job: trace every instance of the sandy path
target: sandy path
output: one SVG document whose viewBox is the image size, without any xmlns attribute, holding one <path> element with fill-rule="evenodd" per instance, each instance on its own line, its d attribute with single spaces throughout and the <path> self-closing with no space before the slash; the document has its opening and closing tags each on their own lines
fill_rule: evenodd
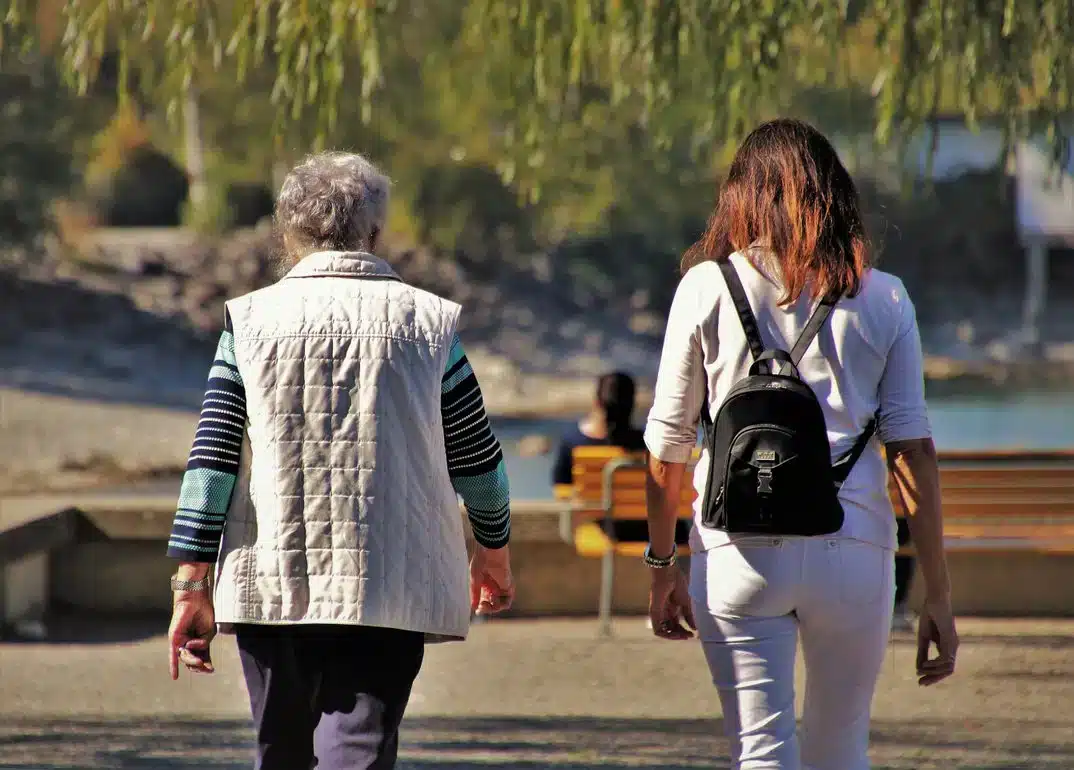
<svg viewBox="0 0 1074 770">
<path fill-rule="evenodd" d="M 0 495 L 34 493 L 107 485 L 118 485 L 148 478 L 176 478 L 185 466 L 200 407 L 200 394 L 191 395 L 189 408 L 172 408 L 49 394 L 30 390 L 0 387 Z M 488 413 L 493 416 L 542 416 L 583 413 L 592 400 L 592 382 L 575 378 L 534 377 L 517 384 L 494 359 L 477 358 L 474 363 L 480 375 Z M 647 407 L 645 392 L 638 413 Z"/>
<path fill-rule="evenodd" d="M 475 767 L 593 770 L 600 768 L 727 768 L 726 743 L 720 735 L 719 710 L 697 645 L 655 641 L 638 620 L 622 620 L 614 640 L 597 641 L 592 621 L 496 622 L 476 627 L 468 644 L 432 647 L 416 687 L 405 732 L 401 767 L 411 770 L 458 770 Z M 100 642 L 0 645 L 0 768 L 245 768 L 250 751 L 246 707 L 233 646 L 228 640 L 217 646 L 218 675 L 174 684 L 166 679 L 161 638 L 150 634 L 161 627 L 129 622 L 97 626 Z M 875 770 L 1017 770 L 1074 768 L 1074 621 L 977 621 L 963 621 L 964 644 L 958 677 L 941 687 L 923 691 L 913 683 L 911 640 L 894 640 L 875 703 L 873 753 Z M 85 635 L 86 626 L 78 623 L 67 632 Z"/>
<path fill-rule="evenodd" d="M 180 473 L 185 463 L 197 416 L 194 411 L 83 400 L 11 389 L 0 389 L 0 484 L 0 492 L 42 492 L 54 489 L 128 479 L 132 476 Z"/>
</svg>

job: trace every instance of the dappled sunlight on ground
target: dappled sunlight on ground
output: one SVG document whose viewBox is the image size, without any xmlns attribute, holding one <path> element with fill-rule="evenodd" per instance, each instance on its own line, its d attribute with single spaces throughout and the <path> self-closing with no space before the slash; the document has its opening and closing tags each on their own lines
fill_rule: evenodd
<svg viewBox="0 0 1074 770">
<path fill-rule="evenodd" d="M 405 726 L 400 766 L 404 770 L 459 770 L 476 767 L 588 770 L 598 768 L 729 768 L 716 699 L 696 643 L 667 643 L 653 639 L 640 619 L 618 620 L 614 639 L 599 641 L 592 621 L 495 621 L 476 627 L 469 643 L 430 647 Z M 63 625 L 62 643 L 0 645 L 0 768 L 26 770 L 122 768 L 248 768 L 251 742 L 245 696 L 233 643 L 224 636 L 215 647 L 217 675 L 173 683 L 167 678 L 161 620 L 132 621 L 110 633 L 94 632 L 84 618 Z M 1065 769 L 1074 765 L 1074 621 L 974 621 L 964 621 L 960 671 L 952 682 L 924 691 L 914 684 L 912 639 L 900 636 L 892 641 L 875 704 L 873 752 L 875 770 Z"/>
</svg>

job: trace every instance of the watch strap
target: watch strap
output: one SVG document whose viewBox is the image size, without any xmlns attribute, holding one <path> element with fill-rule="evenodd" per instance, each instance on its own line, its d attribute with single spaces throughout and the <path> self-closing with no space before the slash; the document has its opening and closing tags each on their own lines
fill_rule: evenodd
<svg viewBox="0 0 1074 770">
<path fill-rule="evenodd" d="M 207 576 L 199 580 L 182 580 L 173 575 L 171 578 L 171 589 L 174 591 L 192 592 L 197 591 L 208 591 L 210 584 L 209 576 Z"/>
</svg>

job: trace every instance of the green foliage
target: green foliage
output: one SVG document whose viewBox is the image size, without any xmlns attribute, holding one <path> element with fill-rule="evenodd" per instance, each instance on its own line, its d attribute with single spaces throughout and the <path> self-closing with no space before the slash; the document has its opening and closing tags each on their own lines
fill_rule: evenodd
<svg viewBox="0 0 1074 770">
<path fill-rule="evenodd" d="M 15 51 L 4 51 L 0 71 L 0 246 L 26 242 L 44 230 L 49 222 L 49 204 L 53 198 L 67 191 L 72 180 L 70 138 L 74 123 L 70 116 L 73 110 L 72 99 L 63 97 L 63 91 L 49 62 L 36 57 L 16 55 Z"/>
<path fill-rule="evenodd" d="M 185 172 L 165 153 L 153 146 L 148 127 L 131 109 L 123 107 L 94 141 L 94 155 L 85 169 L 86 192 L 101 224 L 118 227 L 153 227 L 178 225 L 189 188 Z"/>
<path fill-rule="evenodd" d="M 500 254 L 509 243 L 512 252 L 532 249 L 534 232 L 533 213 L 510 188 L 505 186 L 492 167 L 462 163 L 449 161 L 422 169 L 416 180 L 410 199 L 411 210 L 420 224 L 417 234 L 419 242 L 447 251 L 457 251 L 479 260 Z"/>
<path fill-rule="evenodd" d="M 592 128 L 591 104 L 605 101 L 623 120 L 643 123 L 660 146 L 667 146 L 683 123 L 670 107 L 689 101 L 688 126 L 696 147 L 713 154 L 770 111 L 785 105 L 787 92 L 829 84 L 862 87 L 875 95 L 874 128 L 882 141 L 905 135 L 943 110 L 955 109 L 971 122 L 983 115 L 997 115 L 1013 140 L 1045 127 L 1055 134 L 1074 107 L 1074 17 L 1069 0 L 841 0 L 676 0 L 470 0 L 454 3 L 413 0 L 240 0 L 66 0 L 7 0 L 6 28 L 31 38 L 42 37 L 43 8 L 62 14 L 67 27 L 61 42 L 64 69 L 79 88 L 88 89 L 108 49 L 119 50 L 118 85 L 122 92 L 132 87 L 131 62 L 139 64 L 138 88 L 164 96 L 172 105 L 209 69 L 229 72 L 239 83 L 256 71 L 271 73 L 271 98 L 277 133 L 311 117 L 322 140 L 340 123 L 342 108 L 353 102 L 360 122 L 368 124 L 380 106 L 380 95 L 395 88 L 399 74 L 415 66 L 398 56 L 397 41 L 415 27 L 439 33 L 438 45 L 420 52 L 443 70 L 485 90 L 493 101 L 509 106 L 502 128 L 506 144 L 522 148 L 500 171 L 511 180 L 521 164 L 539 166 L 548 146 L 573 125 Z"/>
<path fill-rule="evenodd" d="M 166 227 L 179 225 L 189 186 L 185 172 L 167 155 L 149 145 L 142 145 L 133 149 L 123 165 L 111 176 L 89 191 L 102 225 L 117 227 Z"/>
<path fill-rule="evenodd" d="M 757 121 L 782 113 L 803 117 L 830 131 L 871 134 L 898 147 L 917 128 L 942 115 L 1000 122 L 1011 140 L 1041 130 L 1060 136 L 1061 120 L 1074 109 L 1074 15 L 1069 0 L 753 0 L 465 0 L 233 0 L 0 0 L 1 30 L 55 54 L 70 82 L 90 95 L 80 105 L 115 106 L 110 96 L 118 92 L 121 111 L 138 105 L 151 144 L 173 157 L 183 157 L 182 133 L 175 109 L 191 88 L 198 92 L 210 203 L 184 220 L 201 228 L 221 230 L 240 221 L 228 184 L 275 186 L 277 167 L 286 168 L 319 144 L 364 152 L 382 164 L 394 180 L 391 231 L 481 264 L 550 247 L 570 280 L 589 287 L 595 296 L 614 296 L 638 286 L 669 286 L 657 278 L 673 274 L 678 256 L 700 229 L 715 197 L 715 177 L 738 137 Z M 100 177 L 106 163 L 99 144 L 87 180 Z M 72 97 L 52 91 L 53 111 Z M 40 172 L 42 201 L 53 193 Z M 87 143 L 71 136 L 76 157 Z"/>
<path fill-rule="evenodd" d="M 180 204 L 180 221 L 184 226 L 201 233 L 208 235 L 218 235 L 231 229 L 234 219 L 233 212 L 226 198 L 224 188 L 217 186 L 210 186 L 205 199 L 200 205 L 196 205 L 188 198 Z"/>
<path fill-rule="evenodd" d="M 208 184 L 206 199 L 201 205 L 195 207 L 189 199 L 184 204 L 182 210 L 182 223 L 187 227 L 206 234 L 219 234 L 238 228 L 253 227 L 272 215 L 274 201 L 271 191 L 263 184 L 243 182 L 229 183 Z"/>
<path fill-rule="evenodd" d="M 577 119 L 578 95 L 594 85 L 608 90 L 611 101 L 625 111 L 636 109 L 660 136 L 666 106 L 688 99 L 696 103 L 695 132 L 713 147 L 721 140 L 735 140 L 788 92 L 825 84 L 864 87 L 875 95 L 874 127 L 881 142 L 905 136 L 943 110 L 956 110 L 972 122 L 982 115 L 997 115 L 1013 139 L 1048 126 L 1055 132 L 1064 116 L 1074 111 L 1074 14 L 1068 0 L 983 0 L 974 3 L 949 0 L 876 0 L 854 4 L 816 0 L 680 0 L 671 4 L 640 0 L 552 0 L 514 3 L 501 0 L 476 0 L 468 4 L 471 33 L 489 49 L 490 87 L 540 107 L 521 112 L 529 134 L 539 137 L 544 112 L 560 110 L 559 120 Z"/>
<path fill-rule="evenodd" d="M 242 182 L 228 184 L 225 188 L 225 200 L 230 216 L 229 227 L 251 227 L 272 216 L 274 207 L 274 198 L 273 191 L 265 184 Z"/>
<path fill-rule="evenodd" d="M 90 188 L 105 184 L 128 163 L 134 151 L 151 143 L 149 127 L 133 109 L 123 108 L 116 113 L 108 124 L 92 138 L 92 155 L 86 164 L 84 174 L 86 183 Z"/>
</svg>

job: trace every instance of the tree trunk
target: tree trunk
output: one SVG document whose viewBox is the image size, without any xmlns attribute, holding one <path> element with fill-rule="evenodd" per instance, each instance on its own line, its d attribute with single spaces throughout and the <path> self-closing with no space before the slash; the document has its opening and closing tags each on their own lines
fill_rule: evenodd
<svg viewBox="0 0 1074 770">
<path fill-rule="evenodd" d="M 200 128 L 200 119 L 197 92 L 191 87 L 186 93 L 184 99 L 184 118 L 185 160 L 190 183 L 188 200 L 195 211 L 203 210 L 208 200 L 208 185 L 205 172 L 205 163 Z"/>
</svg>

